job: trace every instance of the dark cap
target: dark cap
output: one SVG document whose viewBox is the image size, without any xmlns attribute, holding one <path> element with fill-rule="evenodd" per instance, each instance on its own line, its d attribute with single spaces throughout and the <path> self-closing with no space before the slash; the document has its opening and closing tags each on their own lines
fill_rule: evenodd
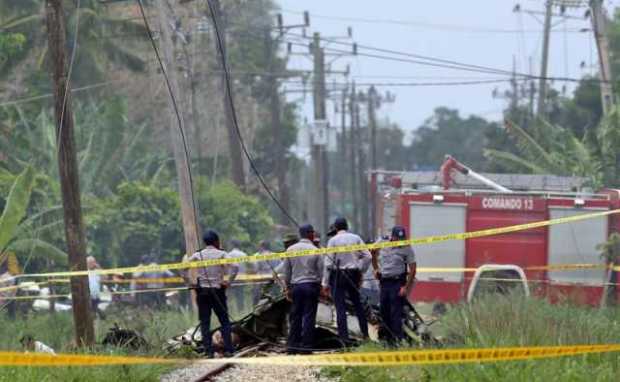
<svg viewBox="0 0 620 382">
<path fill-rule="evenodd" d="M 348 223 L 345 217 L 339 217 L 337 218 L 336 218 L 333 225 L 338 231 L 341 230 L 348 230 Z"/>
<path fill-rule="evenodd" d="M 336 235 L 338 231 L 334 224 L 331 224 L 328 228 L 327 234 L 326 235 L 331 238 L 332 237 Z"/>
<path fill-rule="evenodd" d="M 236 239 L 231 239 L 229 243 L 232 248 L 235 249 L 240 247 L 241 245 L 241 241 Z"/>
<path fill-rule="evenodd" d="M 218 233 L 214 230 L 208 229 L 210 230 L 206 230 L 203 236 L 203 240 L 206 246 L 214 246 L 219 243 L 219 237 Z"/>
<path fill-rule="evenodd" d="M 299 236 L 303 238 L 307 238 L 312 234 L 315 232 L 315 231 L 312 225 L 310 224 L 305 224 L 299 227 Z"/>
<path fill-rule="evenodd" d="M 392 239 L 400 240 L 404 240 L 407 238 L 406 231 L 405 227 L 398 225 L 397 225 L 392 228 L 392 233 L 391 235 Z"/>
</svg>

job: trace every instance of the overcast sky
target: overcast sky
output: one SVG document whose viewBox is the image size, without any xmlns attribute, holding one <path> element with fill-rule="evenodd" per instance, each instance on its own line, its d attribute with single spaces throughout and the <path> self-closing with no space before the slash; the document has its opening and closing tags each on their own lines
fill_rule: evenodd
<svg viewBox="0 0 620 382">
<path fill-rule="evenodd" d="M 302 23 L 301 11 L 308 10 L 311 16 L 311 27 L 307 34 L 317 31 L 326 37 L 346 35 L 347 26 L 352 26 L 354 39 L 359 44 L 417 54 L 507 70 L 512 70 L 514 56 L 518 72 L 530 73 L 529 56 L 535 73 L 539 74 L 542 45 L 542 16 L 537 16 L 540 21 L 528 14 L 512 12 L 515 4 L 520 3 L 523 9 L 543 11 L 544 0 L 479 0 L 467 1 L 361 0 L 277 0 L 282 9 L 285 24 Z M 396 95 L 396 103 L 381 108 L 379 116 L 388 116 L 406 130 L 416 129 L 439 105 L 458 109 L 464 116 L 475 114 L 494 120 L 501 119 L 501 112 L 507 101 L 493 98 L 492 93 L 496 87 L 502 92 L 509 89 L 509 83 L 442 87 L 381 87 L 382 92 L 388 90 Z M 359 57 L 338 59 L 332 69 L 343 69 L 348 61 L 351 65 L 352 74 L 357 82 L 435 82 L 506 78 L 497 75 L 428 67 L 414 64 L 357 56 Z M 595 46 L 590 32 L 584 33 L 578 30 L 590 27 L 589 21 L 584 19 L 575 20 L 556 17 L 550 45 L 549 76 L 578 77 L 596 70 L 588 66 L 597 64 Z M 302 57 L 292 57 L 290 68 L 311 68 L 312 62 Z M 307 102 L 302 113 L 312 121 L 312 104 Z M 585 9 L 569 10 L 567 14 L 583 16 Z M 387 54 L 360 49 L 360 52 L 383 55 Z M 607 7 L 612 8 L 615 2 L 605 1 Z M 554 87 L 561 90 L 563 84 L 557 82 Z M 330 103 L 327 110 L 332 114 L 334 108 Z M 346 49 L 346 47 L 331 45 L 335 49 Z M 587 64 L 585 69 L 580 67 L 582 60 Z M 335 115 L 329 118 L 336 122 Z"/>
</svg>

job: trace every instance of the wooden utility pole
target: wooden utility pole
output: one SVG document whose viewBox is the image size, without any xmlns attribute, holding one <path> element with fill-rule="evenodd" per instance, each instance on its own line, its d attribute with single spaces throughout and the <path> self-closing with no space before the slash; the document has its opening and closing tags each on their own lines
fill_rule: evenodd
<svg viewBox="0 0 620 382">
<path fill-rule="evenodd" d="M 590 0 L 591 14 L 591 19 L 592 27 L 597 46 L 599 62 L 599 75 L 603 114 L 605 115 L 608 113 L 615 102 L 611 82 L 612 76 L 609 51 L 609 41 L 607 37 L 607 21 L 603 6 L 602 0 Z"/>
<path fill-rule="evenodd" d="M 542 59 L 540 71 L 539 86 L 539 95 L 537 109 L 537 113 L 540 118 L 545 118 L 546 116 L 545 108 L 547 92 L 547 80 L 549 49 L 552 14 L 553 0 L 546 0 L 546 5 L 544 23 L 542 55 Z"/>
<path fill-rule="evenodd" d="M 225 112 L 225 117 L 228 136 L 228 142 L 231 165 L 231 172 L 233 181 L 240 189 L 245 189 L 245 173 L 239 134 L 236 130 L 233 120 L 232 106 L 228 100 L 228 87 L 226 84 L 226 75 L 224 71 L 222 56 L 226 58 L 226 26 L 222 19 L 221 5 L 219 0 L 207 0 L 212 3 L 213 17 L 220 28 L 221 44 L 221 50 L 217 48 L 218 62 L 218 67 L 221 73 L 221 85 L 224 90 L 223 104 Z M 230 99 L 234 99 L 232 94 L 230 94 Z"/>
<path fill-rule="evenodd" d="M 315 192 L 316 204 L 315 202 L 316 216 L 315 221 L 322 232 L 327 232 L 329 215 L 328 180 L 327 171 L 328 171 L 327 148 L 327 142 L 320 142 L 326 144 L 317 144 L 314 140 L 312 151 L 312 162 L 315 175 L 316 188 Z M 315 133 L 317 125 L 326 123 L 326 110 L 325 69 L 324 52 L 320 45 L 320 37 L 319 33 L 314 33 L 312 51 L 314 59 L 314 82 L 313 91 L 314 109 Z"/>
<path fill-rule="evenodd" d="M 177 174 L 183 227 L 186 250 L 186 254 L 191 255 L 199 250 L 199 235 L 196 215 L 198 208 L 193 195 L 189 157 L 182 134 L 185 128 L 183 116 L 178 102 L 180 95 L 176 66 L 175 65 L 173 44 L 170 27 L 175 24 L 168 16 L 168 0 L 157 0 L 158 13 L 160 26 L 160 44 L 163 54 L 165 71 L 168 77 L 171 89 L 169 108 L 169 122 L 171 142 Z M 195 282 L 195 272 L 189 271 L 190 282 Z M 178 110 L 178 116 L 175 110 L 175 105 Z"/>
<path fill-rule="evenodd" d="M 376 107 L 378 107 L 379 100 L 378 95 L 374 86 L 371 86 L 368 92 L 368 121 L 370 133 L 370 170 L 373 171 L 377 170 L 377 136 L 376 113 Z M 369 187 L 368 180 L 368 176 L 366 176 L 366 189 L 370 189 L 369 195 L 370 211 L 370 221 L 369 226 L 371 239 L 376 235 L 376 220 L 377 198 L 376 187 Z"/>
<path fill-rule="evenodd" d="M 70 86 L 67 74 L 66 57 L 66 38 L 64 12 L 61 0 L 46 0 L 46 17 L 48 33 L 48 43 L 54 92 L 54 101 L 56 124 L 56 131 L 58 146 L 58 164 L 64 215 L 65 234 L 71 271 L 81 271 L 86 270 L 86 245 L 84 227 L 82 219 L 78 169 L 75 148 L 74 130 Z M 76 345 L 81 346 L 92 346 L 94 342 L 94 336 L 93 317 L 90 311 L 90 296 L 88 276 L 70 277 L 72 300 L 72 309 L 75 329 Z"/>
<path fill-rule="evenodd" d="M 352 81 L 351 92 L 349 105 L 350 117 L 350 124 L 351 124 L 349 136 L 350 136 L 349 143 L 350 176 L 351 194 L 353 212 L 352 215 L 353 223 L 358 229 L 361 225 L 360 216 L 360 191 L 357 185 L 357 173 L 358 167 L 356 151 L 359 143 L 359 112 L 357 102 L 357 95 L 355 85 L 355 81 Z"/>
</svg>

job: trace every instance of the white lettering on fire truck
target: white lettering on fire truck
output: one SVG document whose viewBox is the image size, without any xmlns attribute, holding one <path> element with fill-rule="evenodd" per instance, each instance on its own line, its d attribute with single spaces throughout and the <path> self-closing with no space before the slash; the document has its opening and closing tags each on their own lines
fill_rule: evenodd
<svg viewBox="0 0 620 382">
<path fill-rule="evenodd" d="M 508 198 L 488 197 L 482 199 L 482 207 L 485 209 L 495 209 L 518 210 L 534 210 L 534 203 L 533 199 L 529 198 L 525 199 L 519 198 Z"/>
</svg>

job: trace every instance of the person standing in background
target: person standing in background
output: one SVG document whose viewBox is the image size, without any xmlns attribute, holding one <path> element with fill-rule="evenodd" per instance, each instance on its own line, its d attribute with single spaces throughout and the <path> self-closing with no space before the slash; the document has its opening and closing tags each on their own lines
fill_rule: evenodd
<svg viewBox="0 0 620 382">
<path fill-rule="evenodd" d="M 101 295 L 101 275 L 94 272 L 93 271 L 101 268 L 93 256 L 88 256 L 86 260 L 87 265 L 89 286 L 90 294 L 91 308 L 96 317 L 97 316 L 101 319 L 105 319 L 105 315 L 99 308 L 100 299 Z"/>
<path fill-rule="evenodd" d="M 238 284 L 236 285 L 231 285 L 230 288 L 232 295 L 235 300 L 237 310 L 237 314 L 244 313 L 245 303 L 246 298 L 245 297 L 247 286 L 242 284 Z M 231 249 L 228 254 L 228 258 L 244 258 L 248 256 L 245 252 L 241 250 L 241 244 L 240 240 L 232 239 L 229 244 Z M 247 268 L 248 270 L 247 263 L 238 263 L 235 271 L 244 274 Z"/>
</svg>

